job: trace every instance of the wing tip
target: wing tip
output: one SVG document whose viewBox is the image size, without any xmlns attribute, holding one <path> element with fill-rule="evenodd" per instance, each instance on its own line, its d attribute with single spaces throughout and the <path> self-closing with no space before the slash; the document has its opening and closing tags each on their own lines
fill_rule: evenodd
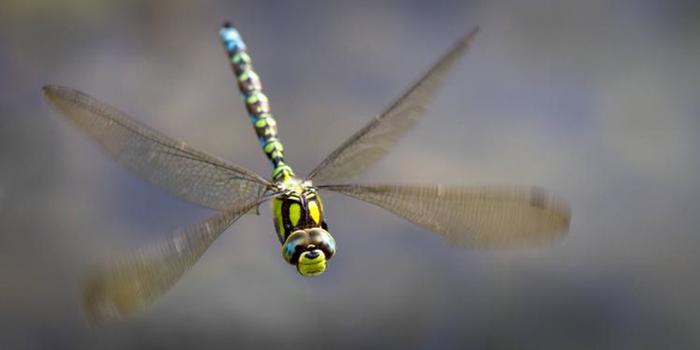
<svg viewBox="0 0 700 350">
<path fill-rule="evenodd" d="M 46 84 L 41 87 L 43 93 L 55 93 L 62 89 L 66 89 L 66 88 L 56 84 Z"/>
<path fill-rule="evenodd" d="M 55 102 L 58 98 L 67 98 L 70 94 L 76 95 L 79 93 L 75 90 L 63 86 L 52 84 L 48 84 L 41 87 L 42 92 L 45 98 L 51 102 Z"/>
<path fill-rule="evenodd" d="M 461 41 L 464 44 L 470 44 L 473 40 L 476 35 L 481 31 L 481 29 L 479 25 L 475 25 L 472 29 L 468 31 Z"/>
<path fill-rule="evenodd" d="M 51 99 L 54 94 L 55 96 L 55 94 L 57 90 L 57 86 L 52 84 L 46 84 L 48 85 L 43 85 L 41 88 L 43 94 L 46 98 Z"/>
<path fill-rule="evenodd" d="M 82 302 L 83 312 L 85 317 L 91 326 L 98 326 L 111 319 L 117 318 L 114 308 L 105 308 L 104 305 L 107 304 L 108 295 L 103 282 L 94 272 L 83 281 L 82 286 Z"/>
<path fill-rule="evenodd" d="M 106 265 L 98 265 L 88 272 L 81 284 L 82 296 L 82 305 L 83 313 L 86 319 L 91 326 L 99 327 L 105 324 L 123 319 L 136 313 L 144 309 L 146 305 L 139 289 L 131 285 L 127 281 L 119 279 L 119 271 L 111 269 Z"/>
</svg>

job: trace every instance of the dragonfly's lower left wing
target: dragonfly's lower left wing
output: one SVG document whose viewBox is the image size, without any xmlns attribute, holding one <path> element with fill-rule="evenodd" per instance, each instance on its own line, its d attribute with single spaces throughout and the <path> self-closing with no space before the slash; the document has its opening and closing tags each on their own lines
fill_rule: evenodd
<svg viewBox="0 0 700 350">
<path fill-rule="evenodd" d="M 83 298 L 86 314 L 92 322 L 99 322 L 128 315 L 143 308 L 172 287 L 188 269 L 192 267 L 217 237 L 245 213 L 261 203 L 264 199 L 257 202 L 246 204 L 221 212 L 198 224 L 178 232 L 167 240 L 113 260 L 99 267 L 89 275 L 83 286 Z"/>
<path fill-rule="evenodd" d="M 326 185 L 319 188 L 342 193 L 386 209 L 420 226 L 440 234 L 453 244 L 460 246 L 492 248 L 496 247 L 520 245 L 552 240 L 562 236 L 568 231 L 571 214 L 570 208 L 566 202 L 551 193 L 537 187 L 474 187 L 431 185 L 376 185 L 372 186 L 354 185 Z"/>
</svg>

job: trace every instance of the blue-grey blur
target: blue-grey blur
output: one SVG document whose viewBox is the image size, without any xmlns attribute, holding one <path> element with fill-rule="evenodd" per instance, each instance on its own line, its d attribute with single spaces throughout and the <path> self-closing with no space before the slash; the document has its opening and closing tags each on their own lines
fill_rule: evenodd
<svg viewBox="0 0 700 350">
<path fill-rule="evenodd" d="M 0 8 L 0 349 L 99 349 L 362 348 L 369 347 L 435 349 L 696 349 L 700 347 L 700 253 L 700 94 L 700 1 L 633 0 L 379 1 L 172 1 L 2 0 Z M 394 98 L 470 28 L 479 24 L 481 33 L 420 124 L 401 141 L 398 148 L 359 181 L 414 183 L 543 185 L 567 199 L 575 213 L 567 237 L 549 246 L 501 251 L 467 251 L 448 246 L 444 240 L 389 213 L 343 196 L 325 196 L 327 219 L 342 250 L 333 259 L 333 271 L 315 279 L 303 278 L 281 261 L 268 210 L 244 217 L 218 239 L 193 269 L 146 313 L 99 328 L 90 328 L 80 309 L 80 281 L 89 265 L 101 258 L 151 242 L 212 213 L 173 197 L 129 174 L 56 114 L 42 98 L 41 85 L 55 83 L 80 89 L 129 113 L 154 128 L 262 174 L 269 173 L 268 161 L 261 155 L 217 34 L 223 18 L 232 19 L 245 37 L 285 138 L 286 158 L 303 175 Z"/>
</svg>

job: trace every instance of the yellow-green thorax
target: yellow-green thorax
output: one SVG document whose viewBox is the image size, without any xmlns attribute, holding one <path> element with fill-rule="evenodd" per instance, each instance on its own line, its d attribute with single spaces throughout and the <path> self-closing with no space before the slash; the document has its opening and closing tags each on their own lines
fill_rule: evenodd
<svg viewBox="0 0 700 350">
<path fill-rule="evenodd" d="M 293 232 L 300 229 L 319 227 L 325 227 L 323 212 L 323 205 L 316 189 L 312 186 L 310 182 L 304 182 L 297 178 L 290 177 L 278 182 L 277 186 L 283 193 L 279 195 L 272 200 L 272 208 L 276 232 L 281 242 L 284 243 L 287 238 Z"/>
</svg>

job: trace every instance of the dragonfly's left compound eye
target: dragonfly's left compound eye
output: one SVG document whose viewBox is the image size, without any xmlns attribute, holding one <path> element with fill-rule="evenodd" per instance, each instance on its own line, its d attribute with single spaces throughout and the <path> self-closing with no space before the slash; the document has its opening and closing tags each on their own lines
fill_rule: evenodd
<svg viewBox="0 0 700 350">
<path fill-rule="evenodd" d="M 294 232 L 287 238 L 285 242 L 282 246 L 281 252 L 284 259 L 290 264 L 295 265 L 298 261 L 300 256 L 306 249 L 306 247 L 310 244 L 309 233 L 305 230 L 299 230 Z"/>
</svg>

